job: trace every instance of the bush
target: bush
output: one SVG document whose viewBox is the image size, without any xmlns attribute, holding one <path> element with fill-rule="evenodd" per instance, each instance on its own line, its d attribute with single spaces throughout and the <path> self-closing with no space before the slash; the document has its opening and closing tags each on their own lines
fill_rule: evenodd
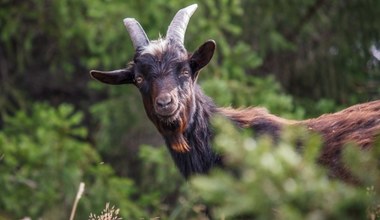
<svg viewBox="0 0 380 220">
<path fill-rule="evenodd" d="M 0 183 L 2 190 L 0 201 L 0 217 L 9 216 L 10 219 L 21 218 L 27 216 L 34 218 L 55 219 L 68 219 L 78 185 L 82 181 L 86 183 L 85 195 L 80 202 L 77 215 L 79 219 L 84 219 L 94 210 L 100 210 L 107 201 L 118 204 L 123 211 L 123 217 L 139 217 L 143 214 L 130 199 L 135 191 L 135 186 L 130 179 L 117 177 L 109 165 L 103 164 L 99 156 L 86 140 L 87 130 L 81 126 L 82 116 L 81 112 L 76 112 L 72 106 L 63 104 L 56 108 L 44 104 L 36 103 L 27 111 L 18 111 L 13 115 L 5 118 L 4 128 L 0 133 Z"/>
<path fill-rule="evenodd" d="M 351 147 L 346 148 L 346 162 L 359 176 L 369 188 L 352 186 L 328 177 L 325 170 L 315 162 L 319 154 L 321 144 L 319 136 L 307 133 L 302 130 L 287 131 L 284 139 L 274 147 L 272 141 L 266 138 L 255 140 L 248 135 L 241 135 L 233 126 L 219 118 L 215 122 L 218 134 L 215 139 L 215 146 L 226 156 L 225 160 L 228 168 L 223 170 L 214 169 L 209 176 L 198 176 L 191 179 L 192 194 L 203 201 L 216 219 L 358 219 L 375 218 L 379 203 L 379 175 L 380 167 L 378 163 L 379 153 L 374 150 L 370 152 L 360 152 L 357 148 Z M 299 136 L 306 142 L 301 154 L 294 147 Z M 369 174 L 367 168 L 371 168 Z"/>
</svg>

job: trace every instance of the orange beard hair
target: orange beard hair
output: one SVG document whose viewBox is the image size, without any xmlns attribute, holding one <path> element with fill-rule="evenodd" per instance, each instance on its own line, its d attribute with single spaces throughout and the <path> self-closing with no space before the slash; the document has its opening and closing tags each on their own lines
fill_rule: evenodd
<svg viewBox="0 0 380 220">
<path fill-rule="evenodd" d="M 187 125 L 187 118 L 185 114 L 181 114 L 181 116 L 178 122 L 178 127 L 174 130 L 168 130 L 162 127 L 159 123 L 155 123 L 159 131 L 168 141 L 170 146 L 175 152 L 180 153 L 185 153 L 190 151 L 190 148 L 184 135 Z"/>
<path fill-rule="evenodd" d="M 183 134 L 178 133 L 176 134 L 171 136 L 171 148 L 178 153 L 185 153 L 190 151 L 190 147 L 185 139 Z"/>
</svg>

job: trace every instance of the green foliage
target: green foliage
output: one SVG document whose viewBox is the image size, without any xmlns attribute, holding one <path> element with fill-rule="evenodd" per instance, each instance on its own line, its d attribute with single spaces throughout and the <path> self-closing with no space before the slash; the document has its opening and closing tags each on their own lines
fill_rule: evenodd
<svg viewBox="0 0 380 220">
<path fill-rule="evenodd" d="M 367 179 L 366 185 L 371 186 L 372 193 L 368 194 L 366 189 L 361 187 L 354 187 L 333 179 L 328 178 L 325 170 L 316 163 L 316 159 L 319 155 L 321 145 L 319 136 L 309 134 L 302 130 L 290 129 L 282 140 L 275 148 L 269 138 L 254 140 L 249 136 L 240 134 L 233 126 L 219 118 L 215 123 L 218 134 L 215 140 L 216 147 L 226 155 L 227 170 L 215 170 L 208 176 L 201 176 L 193 178 L 191 182 L 197 196 L 201 197 L 210 208 L 216 219 L 365 219 L 374 214 L 374 210 L 379 203 L 378 188 L 378 174 L 380 170 L 377 161 L 380 154 L 374 152 L 362 153 L 352 147 L 346 151 L 350 156 L 349 165 L 360 173 L 360 177 Z M 301 154 L 293 147 L 300 136 L 305 140 L 305 146 Z M 368 167 L 372 168 L 370 173 L 366 172 Z"/>
<path fill-rule="evenodd" d="M 379 98 L 378 90 L 380 78 L 379 60 L 374 58 L 369 51 L 371 47 L 375 46 L 379 47 L 380 31 L 376 26 L 380 21 L 377 13 L 380 8 L 380 2 L 375 0 L 362 1 L 358 0 L 336 1 L 308 0 L 304 1 L 294 0 L 279 2 L 274 0 L 266 1 L 242 1 L 245 17 L 236 21 L 244 30 L 239 39 L 252 46 L 252 51 L 256 51 L 263 60 L 263 65 L 254 70 L 248 70 L 252 73 L 274 74 L 284 87 L 288 91 L 299 99 L 315 100 L 322 98 L 328 98 L 345 105 Z M 313 104 L 307 107 L 313 110 Z"/>
<path fill-rule="evenodd" d="M 180 175 L 169 155 L 165 145 L 158 148 L 147 146 L 141 146 L 139 154 L 139 158 L 143 161 L 141 171 L 141 178 L 137 184 L 141 193 L 139 199 L 139 204 L 149 213 L 148 217 L 159 216 L 162 218 L 170 213 L 175 206 L 168 198 L 172 197 L 176 197 L 181 188 L 184 184 L 184 179 Z"/>
<path fill-rule="evenodd" d="M 371 189 L 375 192 L 380 192 L 380 165 L 379 160 L 380 150 L 379 145 L 380 147 L 380 142 L 378 139 L 374 145 L 375 147 L 364 151 L 360 149 L 353 145 L 348 145 L 345 150 L 343 157 L 346 164 L 350 164 L 353 173 L 362 181 L 364 185 L 370 186 Z M 365 167 L 365 172 L 363 171 Z"/>
<path fill-rule="evenodd" d="M 34 105 L 31 116 L 21 111 L 16 113 L 14 117 L 5 118 L 5 128 L 0 135 L 0 151 L 2 155 L 1 177 L 0 181 L 5 190 L 2 194 L 1 201 L 1 207 L 12 213 L 20 215 L 27 213 L 33 216 L 39 216 L 43 214 L 43 210 L 52 208 L 48 206 L 58 201 L 63 201 L 66 193 L 68 199 L 72 199 L 74 195 L 69 193 L 77 184 L 83 174 L 82 169 L 88 169 L 88 165 L 90 161 L 96 159 L 97 155 L 90 148 L 88 144 L 84 144 L 74 138 L 70 138 L 70 136 L 75 136 L 82 139 L 86 134 L 86 130 L 82 127 L 72 128 L 80 122 L 82 116 L 78 114 L 71 115 L 73 110 L 72 107 L 63 105 L 56 110 L 52 109 L 45 105 Z M 62 209 L 66 205 L 62 203 Z M 57 181 L 50 181 L 53 179 Z"/>
<path fill-rule="evenodd" d="M 86 183 L 86 196 L 82 199 L 79 207 L 80 219 L 87 217 L 91 211 L 102 208 L 106 201 L 116 201 L 119 207 L 123 209 L 123 216 L 140 216 L 141 214 L 134 204 L 128 198 L 134 193 L 135 187 L 132 180 L 116 177 L 110 166 L 102 164 L 99 156 L 85 139 L 88 130 L 80 125 L 83 115 L 79 112 L 75 112 L 72 106 L 63 104 L 55 109 L 45 104 L 37 104 L 32 106 L 28 112 L 18 111 L 14 115 L 5 118 L 5 127 L 0 133 L 0 183 L 2 190 L 0 201 L 0 216 L 5 214 L 18 218 L 29 216 L 33 218 L 62 219 L 67 219 L 73 202 L 77 187 L 82 180 Z"/>
<path fill-rule="evenodd" d="M 283 93 L 278 83 L 271 77 L 263 78 L 245 77 L 242 81 L 233 79 L 231 80 L 224 80 L 216 78 L 202 82 L 202 87 L 209 96 L 214 97 L 214 101 L 221 106 L 245 107 L 252 106 L 263 106 L 269 109 L 272 113 L 282 115 L 283 117 L 302 118 L 304 117 L 304 112 L 303 108 L 294 106 L 292 97 Z"/>
</svg>

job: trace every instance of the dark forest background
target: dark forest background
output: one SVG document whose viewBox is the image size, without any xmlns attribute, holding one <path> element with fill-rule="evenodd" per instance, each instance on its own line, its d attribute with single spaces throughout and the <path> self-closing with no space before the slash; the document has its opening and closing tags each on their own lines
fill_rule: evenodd
<svg viewBox="0 0 380 220">
<path fill-rule="evenodd" d="M 354 219 L 379 217 L 379 165 L 373 152 L 360 154 L 353 149 L 348 150 L 348 160 L 368 185 L 363 188 L 355 188 L 327 178 L 325 172 L 313 163 L 317 153 L 311 150 L 300 156 L 292 147 L 295 133 L 307 138 L 311 149 L 317 149 L 320 144 L 319 139 L 301 131 L 289 131 L 277 149 L 271 149 L 268 140 L 255 140 L 244 134 L 240 134 L 220 120 L 215 121 L 216 130 L 225 135 L 217 136 L 215 147 L 230 156 L 231 173 L 217 171 L 208 177 L 199 177 L 186 183 L 174 166 L 158 133 L 145 116 L 138 91 L 132 86 L 105 86 L 90 78 L 89 69 L 109 70 L 123 68 L 135 53 L 122 21 L 126 17 L 134 17 L 141 23 L 151 40 L 166 32 L 167 27 L 177 10 L 196 2 L 192 1 L 144 0 L 135 1 L 117 0 L 0 0 L 0 219 L 20 219 L 28 216 L 34 219 L 68 219 L 79 182 L 86 182 L 85 193 L 78 205 L 77 219 L 86 219 L 91 212 L 99 213 L 108 201 L 120 209 L 120 215 L 125 219 L 147 219 L 157 217 L 164 219 L 204 219 L 203 209 L 207 205 L 217 219 L 231 218 L 250 219 Z M 198 1 L 198 9 L 190 20 L 185 39 L 186 48 L 191 52 L 208 39 L 215 39 L 218 49 L 211 63 L 202 71 L 199 82 L 206 93 L 220 106 L 264 106 L 271 112 L 287 118 L 301 119 L 335 111 L 354 104 L 380 99 L 380 0 L 356 0 L 338 1 L 312 0 L 262 1 L 258 0 L 222 1 Z"/>
</svg>

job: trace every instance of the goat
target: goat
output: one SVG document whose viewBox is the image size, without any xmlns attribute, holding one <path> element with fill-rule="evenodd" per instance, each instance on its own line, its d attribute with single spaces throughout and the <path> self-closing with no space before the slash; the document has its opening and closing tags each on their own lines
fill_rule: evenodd
<svg viewBox="0 0 380 220">
<path fill-rule="evenodd" d="M 222 156 L 213 151 L 211 144 L 213 136 L 210 121 L 214 115 L 222 115 L 241 127 L 246 128 L 252 128 L 256 134 L 267 134 L 276 139 L 284 127 L 290 125 L 306 126 L 309 130 L 320 133 L 323 138 L 324 144 L 318 161 L 329 168 L 331 175 L 351 183 L 357 183 L 357 181 L 344 166 L 341 161 L 341 153 L 344 143 L 354 142 L 363 149 L 370 147 L 380 130 L 380 100 L 353 106 L 337 113 L 323 115 L 317 118 L 300 121 L 287 120 L 271 114 L 262 108 L 254 107 L 243 109 L 221 108 L 216 106 L 212 100 L 203 93 L 197 82 L 200 70 L 208 64 L 212 58 L 217 44 L 212 40 L 208 40 L 193 53 L 188 53 L 184 45 L 184 35 L 190 18 L 197 8 L 196 3 L 178 11 L 168 28 L 165 38 L 150 41 L 139 23 L 133 18 L 124 18 L 124 23 L 131 38 L 135 51 L 134 58 L 125 68 L 112 71 L 104 71 L 92 70 L 90 73 L 92 77 L 106 84 L 133 84 L 140 90 L 146 114 L 156 127 L 162 136 L 177 167 L 185 178 L 197 173 L 207 173 L 213 166 L 223 166 Z"/>
</svg>

